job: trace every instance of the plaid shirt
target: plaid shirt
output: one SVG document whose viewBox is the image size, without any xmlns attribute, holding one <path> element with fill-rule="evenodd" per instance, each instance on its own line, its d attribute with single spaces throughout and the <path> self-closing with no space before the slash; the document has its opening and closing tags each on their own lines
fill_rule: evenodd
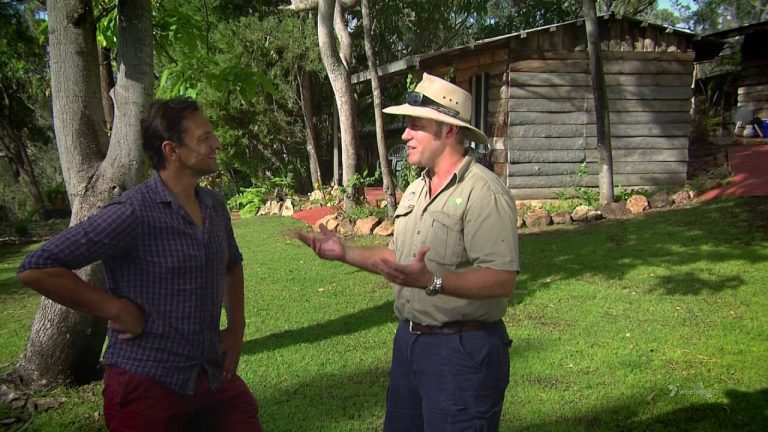
<svg viewBox="0 0 768 432">
<path fill-rule="evenodd" d="M 130 190 L 86 220 L 60 233 L 26 257 L 19 270 L 60 267 L 78 269 L 99 260 L 104 262 L 107 289 L 115 296 L 132 300 L 145 311 L 145 327 L 142 335 L 130 340 L 119 340 L 116 333 L 110 330 L 104 362 L 153 379 L 178 392 L 192 395 L 201 365 L 208 370 L 212 388 L 218 388 L 222 380 L 222 358 L 217 347 L 226 270 L 243 261 L 235 240 L 228 212 L 222 198 L 212 191 L 198 186 L 197 191 L 203 218 L 203 229 L 199 228 L 185 210 L 175 202 L 156 172 L 149 180 Z"/>
</svg>

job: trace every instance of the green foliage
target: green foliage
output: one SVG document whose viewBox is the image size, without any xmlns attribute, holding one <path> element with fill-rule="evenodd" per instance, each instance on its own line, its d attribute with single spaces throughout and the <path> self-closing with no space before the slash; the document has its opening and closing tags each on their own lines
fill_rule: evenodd
<svg viewBox="0 0 768 432">
<path fill-rule="evenodd" d="M 586 162 L 583 162 L 574 173 L 569 176 L 573 185 L 569 187 L 556 190 L 554 193 L 557 198 L 562 201 L 571 201 L 574 203 L 578 202 L 577 206 L 582 205 L 593 207 L 597 207 L 599 203 L 599 189 L 591 187 L 584 186 L 585 180 L 588 173 Z"/>
<path fill-rule="evenodd" d="M 241 217 L 247 218 L 256 215 L 261 206 L 270 200 L 277 200 L 282 201 L 294 194 L 294 177 L 292 173 L 289 173 L 285 176 L 280 176 L 272 177 L 266 180 L 256 181 L 254 186 L 248 188 L 242 189 L 240 193 L 234 196 L 228 200 L 227 205 L 230 210 L 239 210 Z"/>
<path fill-rule="evenodd" d="M 684 17 L 684 24 L 689 28 L 698 33 L 708 33 L 755 23 L 765 20 L 767 6 L 765 1 L 745 0 L 698 0 L 693 3 L 685 0 L 672 0 L 673 7 Z"/>
<path fill-rule="evenodd" d="M 345 210 L 345 213 L 348 219 L 350 219 L 353 223 L 360 219 L 363 219 L 376 214 L 376 210 L 371 206 L 367 204 L 356 204 Z"/>
<path fill-rule="evenodd" d="M 65 200 L 67 196 L 67 191 L 62 181 L 44 189 L 43 194 L 47 202 L 51 205 L 54 201 L 63 199 Z"/>
<path fill-rule="evenodd" d="M 418 167 L 407 162 L 407 158 L 403 160 L 402 168 L 395 178 L 396 188 L 402 192 L 404 192 L 407 188 L 407 187 L 421 175 L 422 170 Z"/>
<path fill-rule="evenodd" d="M 240 194 L 234 196 L 228 200 L 227 205 L 230 210 L 237 210 L 240 212 L 240 216 L 244 218 L 255 216 L 261 207 L 265 204 L 264 197 L 267 190 L 263 187 L 255 187 L 242 189 Z"/>
<path fill-rule="evenodd" d="M 564 211 L 568 213 L 572 213 L 575 208 L 581 205 L 585 205 L 584 201 L 580 199 L 568 199 L 563 200 L 559 200 L 555 202 L 548 202 L 543 204 L 542 208 L 551 214 L 558 213 L 556 212 Z"/>
</svg>

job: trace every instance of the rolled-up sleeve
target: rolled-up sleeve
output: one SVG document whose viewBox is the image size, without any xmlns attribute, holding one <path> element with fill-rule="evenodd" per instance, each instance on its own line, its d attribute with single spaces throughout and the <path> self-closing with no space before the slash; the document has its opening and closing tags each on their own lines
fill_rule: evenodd
<svg viewBox="0 0 768 432">
<path fill-rule="evenodd" d="M 49 240 L 39 248 L 27 255 L 19 268 L 18 273 L 31 269 L 52 268 L 62 267 L 75 270 L 100 260 L 123 253 L 135 243 L 140 225 L 139 219 L 129 204 L 118 200 L 108 205 L 97 213 L 78 224 L 66 229 Z"/>
<path fill-rule="evenodd" d="M 485 196 L 477 197 L 468 208 L 465 216 L 464 237 L 466 250 L 469 258 L 475 267 L 514 271 L 520 271 L 518 244 L 518 238 L 516 226 L 516 208 L 514 200 L 508 193 L 489 192 Z"/>
</svg>

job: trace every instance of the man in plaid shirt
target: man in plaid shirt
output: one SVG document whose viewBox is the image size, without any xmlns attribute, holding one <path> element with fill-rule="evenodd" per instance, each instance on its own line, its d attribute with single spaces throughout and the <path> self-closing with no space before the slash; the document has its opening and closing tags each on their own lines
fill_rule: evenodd
<svg viewBox="0 0 768 432">
<path fill-rule="evenodd" d="M 193 100 L 178 98 L 154 103 L 142 124 L 143 147 L 155 172 L 149 180 L 130 190 L 86 220 L 64 231 L 27 256 L 19 270 L 19 281 L 54 301 L 71 308 L 109 321 L 109 341 L 104 358 L 104 415 L 109 430 L 144 431 L 184 430 L 189 426 L 201 427 L 205 430 L 260 431 L 257 402 L 245 383 L 236 374 L 245 329 L 242 256 L 235 241 L 228 212 L 222 198 L 213 191 L 197 186 L 201 176 L 217 172 L 216 153 L 221 146 L 210 123 Z M 89 285 L 72 271 L 100 260 L 104 263 L 107 291 Z M 226 309 L 227 327 L 220 331 L 221 305 Z"/>
</svg>

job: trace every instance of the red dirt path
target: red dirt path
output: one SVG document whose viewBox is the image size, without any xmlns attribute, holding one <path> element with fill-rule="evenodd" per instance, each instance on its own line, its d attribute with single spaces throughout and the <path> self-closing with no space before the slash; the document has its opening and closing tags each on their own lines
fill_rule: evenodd
<svg viewBox="0 0 768 432">
<path fill-rule="evenodd" d="M 730 168 L 734 175 L 731 184 L 707 191 L 700 196 L 700 200 L 708 200 L 725 196 L 768 196 L 768 145 L 746 145 L 729 147 L 727 153 Z"/>
<path fill-rule="evenodd" d="M 333 208 L 327 207 L 320 207 L 318 208 L 301 211 L 294 213 L 293 218 L 303 220 L 309 224 L 313 225 L 322 218 L 334 212 Z M 370 205 L 377 205 L 377 201 L 380 201 L 384 199 L 384 195 L 383 188 L 379 187 L 372 187 L 370 188 L 365 188 L 366 199 Z M 401 195 L 398 191 L 396 198 L 399 199 Z"/>
</svg>

